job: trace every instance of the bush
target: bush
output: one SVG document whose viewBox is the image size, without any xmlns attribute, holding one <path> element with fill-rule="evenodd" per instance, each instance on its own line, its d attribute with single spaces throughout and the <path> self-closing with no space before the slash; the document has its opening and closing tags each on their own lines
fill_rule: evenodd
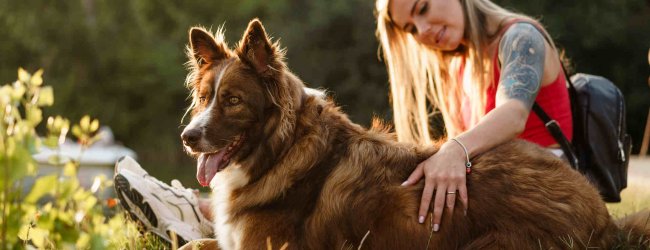
<svg viewBox="0 0 650 250">
<path fill-rule="evenodd" d="M 37 128 L 42 121 L 42 108 L 53 105 L 53 88 L 43 85 L 42 70 L 30 74 L 21 68 L 18 72 L 18 80 L 0 87 L 0 166 L 1 208 L 0 231 L 1 249 L 19 249 L 23 248 L 56 249 L 156 248 L 160 248 L 160 242 L 152 237 L 143 237 L 133 222 L 128 220 L 124 213 L 118 212 L 116 205 L 118 201 L 114 198 L 100 199 L 97 194 L 103 190 L 112 186 L 112 181 L 104 176 L 97 176 L 90 190 L 81 187 L 77 178 L 78 160 L 54 156 L 49 159 L 50 164 L 61 167 L 61 171 L 54 174 L 38 177 L 27 193 L 23 193 L 23 186 L 26 177 L 36 176 L 39 168 L 32 155 L 38 152 L 40 147 L 45 146 L 56 149 L 64 142 L 70 129 L 70 121 L 61 117 L 49 117 L 44 128 L 46 135 L 42 138 L 37 132 Z M 96 133 L 99 127 L 99 122 L 85 115 L 79 123 L 72 126 L 71 132 L 82 146 L 82 152 L 99 138 Z"/>
</svg>

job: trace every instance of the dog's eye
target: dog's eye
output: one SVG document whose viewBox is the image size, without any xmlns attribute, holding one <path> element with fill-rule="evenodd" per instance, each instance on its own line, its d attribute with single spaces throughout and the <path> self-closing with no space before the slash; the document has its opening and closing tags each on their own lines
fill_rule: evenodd
<svg viewBox="0 0 650 250">
<path fill-rule="evenodd" d="M 199 96 L 199 101 L 201 104 L 205 102 L 206 98 L 205 96 L 201 96 L 200 98 Z"/>
<path fill-rule="evenodd" d="M 241 99 L 237 97 L 233 97 L 235 96 L 229 98 L 229 104 L 232 105 L 236 105 L 240 103 L 241 101 Z"/>
</svg>

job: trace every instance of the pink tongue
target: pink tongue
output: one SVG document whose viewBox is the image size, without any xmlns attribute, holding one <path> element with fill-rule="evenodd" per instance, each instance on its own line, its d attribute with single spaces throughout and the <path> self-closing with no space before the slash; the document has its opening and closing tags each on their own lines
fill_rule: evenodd
<svg viewBox="0 0 650 250">
<path fill-rule="evenodd" d="M 196 177 L 200 184 L 205 187 L 208 186 L 211 181 L 220 168 L 220 164 L 222 164 L 222 159 L 225 154 L 226 150 L 221 150 L 220 152 L 213 154 L 202 154 L 199 158 L 197 164 L 197 173 Z"/>
</svg>

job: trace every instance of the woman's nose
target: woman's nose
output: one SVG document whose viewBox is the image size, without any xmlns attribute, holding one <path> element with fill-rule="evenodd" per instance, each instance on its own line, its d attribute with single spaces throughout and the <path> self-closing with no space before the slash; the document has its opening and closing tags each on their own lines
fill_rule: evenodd
<svg viewBox="0 0 650 250">
<path fill-rule="evenodd" d="M 425 38 L 428 33 L 430 33 L 431 25 L 423 20 L 414 20 L 414 24 L 417 32 L 416 33 L 416 37 L 417 39 L 421 39 Z"/>
</svg>

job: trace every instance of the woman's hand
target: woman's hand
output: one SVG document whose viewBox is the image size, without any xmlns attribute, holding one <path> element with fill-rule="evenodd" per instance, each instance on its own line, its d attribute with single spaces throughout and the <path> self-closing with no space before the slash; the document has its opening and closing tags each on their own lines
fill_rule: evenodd
<svg viewBox="0 0 650 250">
<path fill-rule="evenodd" d="M 466 184 L 466 171 L 465 167 L 466 159 L 465 153 L 461 146 L 452 141 L 448 141 L 447 143 L 443 144 L 439 151 L 419 165 L 402 185 L 407 186 L 415 184 L 424 176 L 425 178 L 425 184 L 421 199 L 419 214 L 419 223 L 423 223 L 428 212 L 435 189 L 435 196 L 433 210 L 433 230 L 438 232 L 445 203 L 450 212 L 453 212 L 455 201 L 459 194 L 466 213 L 468 206 L 468 200 Z"/>
</svg>

